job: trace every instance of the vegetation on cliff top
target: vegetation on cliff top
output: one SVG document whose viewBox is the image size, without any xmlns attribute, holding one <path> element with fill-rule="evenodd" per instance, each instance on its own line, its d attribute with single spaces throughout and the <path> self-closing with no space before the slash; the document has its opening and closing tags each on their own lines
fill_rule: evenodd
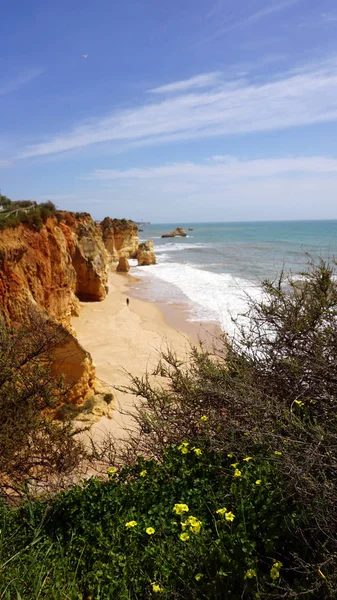
<svg viewBox="0 0 337 600">
<path fill-rule="evenodd" d="M 117 232 L 120 231 L 124 231 L 131 228 L 132 229 L 138 230 L 138 229 L 135 223 L 131 220 L 125 219 L 126 218 L 119 219 L 115 219 L 117 218 L 112 219 L 109 217 L 105 217 L 101 223 L 100 225 L 101 225 L 102 230 L 106 229 L 112 229 Z"/>
<path fill-rule="evenodd" d="M 9 198 L 2 196 L 0 198 L 0 205 L 2 209 L 0 213 L 0 230 L 15 227 L 22 223 L 35 228 L 38 232 L 42 228 L 43 224 L 48 218 L 59 214 L 55 206 L 52 202 L 47 202 L 39 204 L 35 202 L 23 201 L 12 202 Z"/>
<path fill-rule="evenodd" d="M 79 212 L 75 213 L 57 210 L 54 204 L 50 201 L 44 202 L 39 204 L 34 201 L 12 201 L 5 196 L 0 196 L 0 231 L 9 228 L 16 227 L 22 223 L 33 228 L 39 232 L 47 219 L 54 216 L 59 222 L 63 221 L 67 224 L 73 224 L 74 218 L 79 219 L 88 217 L 92 218 L 90 214 L 86 212 Z"/>
<path fill-rule="evenodd" d="M 186 366 L 168 351 L 155 372 L 165 380 L 154 385 L 150 376 L 132 380 L 130 390 L 142 403 L 136 416 L 141 430 L 127 441 L 123 458 L 126 466 L 116 469 L 113 445 L 108 440 L 99 458 L 108 460 L 108 480 L 91 479 L 51 498 L 37 499 L 30 497 L 17 510 L 2 506 L 0 546 L 0 590 L 4 598 L 136 599 L 141 598 L 185 599 L 298 598 L 323 599 L 337 597 L 336 483 L 337 455 L 337 286 L 333 267 L 321 262 L 310 267 L 300 280 L 265 282 L 262 302 L 252 302 L 248 314 L 250 324 L 232 341 L 222 337 L 212 353 L 202 348 L 194 348 Z"/>
</svg>

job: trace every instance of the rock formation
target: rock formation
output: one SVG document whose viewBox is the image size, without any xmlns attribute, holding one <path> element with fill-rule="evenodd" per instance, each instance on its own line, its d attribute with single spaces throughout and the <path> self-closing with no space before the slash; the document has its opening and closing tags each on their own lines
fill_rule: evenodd
<svg viewBox="0 0 337 600">
<path fill-rule="evenodd" d="M 140 244 L 138 248 L 137 257 L 138 265 L 140 266 L 151 265 L 156 264 L 156 259 L 154 251 L 154 245 L 153 240 L 149 240 Z"/>
<path fill-rule="evenodd" d="M 70 224 L 68 215 L 67 221 L 74 231 L 74 244 L 69 243 L 69 248 L 73 265 L 77 274 L 76 283 L 76 294 L 79 299 L 83 301 L 102 301 L 106 295 L 108 274 L 108 267 L 110 259 L 102 239 L 102 235 L 100 227 L 93 221 L 91 217 L 85 217 Z"/>
<path fill-rule="evenodd" d="M 182 237 L 186 237 L 187 235 L 184 229 L 179 227 L 175 229 L 175 230 L 168 233 L 162 235 L 161 237 L 163 238 Z"/>
<path fill-rule="evenodd" d="M 84 350 L 73 335 L 70 325 L 70 317 L 79 312 L 79 299 L 100 300 L 105 298 L 109 257 L 102 240 L 101 231 L 89 215 L 79 217 L 71 213 L 60 213 L 60 221 L 55 217 L 48 218 L 40 231 L 23 224 L 0 231 L 0 311 L 9 325 L 26 319 L 32 307 L 39 310 L 56 325 L 60 323 L 67 330 L 66 341 L 55 349 L 55 358 L 54 369 L 65 376 L 66 381 L 72 385 L 71 402 L 79 403 L 96 394 L 99 388 L 90 354 Z"/>
<path fill-rule="evenodd" d="M 137 225 L 132 221 L 124 219 L 112 219 L 107 217 L 101 222 L 100 226 L 102 231 L 103 241 L 108 252 L 111 258 L 112 262 L 117 262 L 121 257 L 132 258 L 136 258 L 137 254 L 139 241 Z"/>
<path fill-rule="evenodd" d="M 116 272 L 127 272 L 130 270 L 130 266 L 127 258 L 125 257 L 121 257 L 119 260 L 116 270 L 118 271 Z"/>
<path fill-rule="evenodd" d="M 193 231 L 193 229 L 194 228 L 190 227 L 189 226 L 188 231 Z"/>
</svg>

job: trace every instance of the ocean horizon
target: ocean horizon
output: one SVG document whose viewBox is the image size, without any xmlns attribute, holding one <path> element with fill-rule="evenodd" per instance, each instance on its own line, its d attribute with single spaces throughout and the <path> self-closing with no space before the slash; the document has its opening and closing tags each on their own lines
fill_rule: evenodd
<svg viewBox="0 0 337 600">
<path fill-rule="evenodd" d="M 257 299 L 261 294 L 261 282 L 266 279 L 276 279 L 282 270 L 295 276 L 299 276 L 309 262 L 322 258 L 329 261 L 337 256 L 337 220 L 259 221 L 184 223 L 180 222 L 156 224 L 141 227 L 140 242 L 153 238 L 157 264 L 149 267 L 137 267 L 135 262 L 131 261 L 132 268 L 131 273 L 141 280 L 141 284 L 132 286 L 137 295 L 156 302 L 171 304 L 182 304 L 186 305 L 188 321 L 217 322 L 228 333 L 233 331 L 233 319 L 247 310 L 247 295 Z M 187 237 L 161 238 L 162 234 L 171 231 L 177 227 L 184 227 Z"/>
</svg>

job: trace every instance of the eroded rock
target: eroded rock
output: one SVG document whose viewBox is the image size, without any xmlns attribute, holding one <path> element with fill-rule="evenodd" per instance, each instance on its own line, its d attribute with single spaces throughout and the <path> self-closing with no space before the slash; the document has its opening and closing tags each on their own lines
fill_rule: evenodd
<svg viewBox="0 0 337 600">
<path fill-rule="evenodd" d="M 121 257 L 119 260 L 116 270 L 118 271 L 116 272 L 127 272 L 130 270 L 130 266 L 127 258 L 125 257 Z"/>
<path fill-rule="evenodd" d="M 102 231 L 103 241 L 112 261 L 117 262 L 121 257 L 132 258 L 136 258 L 139 244 L 138 227 L 133 221 L 124 219 L 112 219 L 107 217 L 101 222 L 100 226 Z"/>
<path fill-rule="evenodd" d="M 156 264 L 156 259 L 154 251 L 154 244 L 153 240 L 149 240 L 140 244 L 138 248 L 137 257 L 138 265 L 141 266 L 152 265 Z"/>
<path fill-rule="evenodd" d="M 162 235 L 161 237 L 163 238 L 182 237 L 186 237 L 187 235 L 187 234 L 183 228 L 178 227 L 175 230 L 168 233 Z"/>
</svg>

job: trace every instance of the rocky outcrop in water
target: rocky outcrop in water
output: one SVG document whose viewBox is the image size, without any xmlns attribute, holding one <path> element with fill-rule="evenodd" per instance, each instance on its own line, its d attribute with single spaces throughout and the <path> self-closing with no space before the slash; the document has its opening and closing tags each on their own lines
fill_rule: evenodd
<svg viewBox="0 0 337 600">
<path fill-rule="evenodd" d="M 113 219 L 106 217 L 100 224 L 104 244 L 110 256 L 112 262 L 117 262 L 121 257 L 132 258 L 136 258 L 139 244 L 138 229 L 137 225 L 133 221 L 124 219 Z"/>
<path fill-rule="evenodd" d="M 168 233 L 162 235 L 161 237 L 164 238 L 183 237 L 186 237 L 187 235 L 184 229 L 179 227 L 175 229 L 175 230 Z"/>
<path fill-rule="evenodd" d="M 149 240 L 140 244 L 138 248 L 137 256 L 138 266 L 152 265 L 156 264 L 156 259 L 154 251 L 154 245 L 153 240 Z"/>
</svg>

